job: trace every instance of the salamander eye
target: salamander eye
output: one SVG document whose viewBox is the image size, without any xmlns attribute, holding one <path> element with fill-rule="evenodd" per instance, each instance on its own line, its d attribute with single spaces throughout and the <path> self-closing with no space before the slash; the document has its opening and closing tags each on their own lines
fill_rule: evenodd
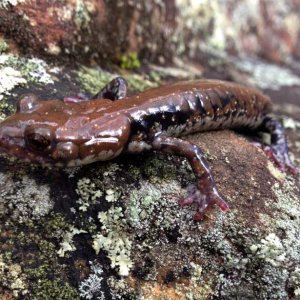
<svg viewBox="0 0 300 300">
<path fill-rule="evenodd" d="M 45 152 L 47 153 L 51 151 L 52 147 L 53 136 L 52 132 L 49 128 L 45 127 L 36 127 L 28 126 L 25 130 L 25 141 L 26 145 L 28 148 L 38 152 Z"/>
</svg>

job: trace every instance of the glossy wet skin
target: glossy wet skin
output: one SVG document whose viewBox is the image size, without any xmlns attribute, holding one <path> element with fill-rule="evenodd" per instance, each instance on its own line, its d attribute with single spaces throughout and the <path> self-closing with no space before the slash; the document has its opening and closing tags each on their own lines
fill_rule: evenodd
<svg viewBox="0 0 300 300">
<path fill-rule="evenodd" d="M 1 148 L 7 152 L 25 160 L 34 161 L 47 165 L 51 164 L 58 166 L 72 166 L 84 164 L 99 160 L 106 160 L 111 159 L 120 154 L 128 138 L 130 124 L 125 116 L 116 116 L 113 114 L 104 116 L 101 112 L 105 108 L 109 107 L 110 101 L 101 100 L 101 108 L 98 108 L 96 101 L 91 101 L 70 105 L 58 100 L 40 101 L 36 100 L 33 95 L 27 95 L 19 100 L 16 114 L 12 115 L 0 124 L 0 142 Z"/>
<path fill-rule="evenodd" d="M 138 152 L 151 149 L 154 136 L 160 131 L 169 131 L 174 137 L 191 132 L 210 129 L 250 125 L 249 120 L 256 118 L 260 123 L 261 115 L 269 110 L 270 104 L 267 98 L 262 96 L 255 90 L 242 88 L 238 85 L 216 81 L 196 81 L 182 83 L 149 90 L 136 96 L 126 98 L 116 101 L 105 99 L 82 101 L 78 103 L 67 103 L 57 100 L 40 101 L 33 95 L 25 95 L 18 101 L 16 113 L 1 123 L 0 128 L 0 146 L 9 153 L 26 160 L 39 162 L 45 165 L 50 164 L 60 166 L 72 166 L 90 163 L 98 160 L 102 161 L 111 159 L 119 155 L 123 150 L 127 152 Z M 237 113 L 244 114 L 238 118 Z"/>
</svg>

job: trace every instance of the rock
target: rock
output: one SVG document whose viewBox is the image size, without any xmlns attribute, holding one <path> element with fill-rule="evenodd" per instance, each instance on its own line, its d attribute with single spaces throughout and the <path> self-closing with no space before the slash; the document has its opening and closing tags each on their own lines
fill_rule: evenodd
<svg viewBox="0 0 300 300">
<path fill-rule="evenodd" d="M 111 2 L 94 0 L 84 1 L 36 1 L 22 0 L 24 1 L 4 1 L 0 6 L 0 33 L 4 34 L 8 41 L 18 52 L 25 54 L 34 54 L 40 56 L 52 57 L 57 60 L 72 60 L 90 62 L 105 62 L 120 61 L 123 55 L 134 53 L 140 53 L 144 58 L 153 59 L 163 54 L 167 56 L 170 51 L 170 34 L 175 24 L 176 9 L 173 1 L 163 2 L 151 1 L 135 3 L 134 1 L 119 1 Z"/>
<path fill-rule="evenodd" d="M 195 181 L 187 160 L 176 157 L 152 153 L 130 156 L 123 156 L 111 162 L 97 163 L 80 168 L 61 170 L 48 170 L 38 166 L 25 164 L 2 155 L 0 165 L 0 297 L 23 299 L 41 298 L 46 299 L 122 299 L 126 298 L 149 299 L 206 299 L 214 297 L 218 299 L 294 299 L 300 290 L 299 271 L 300 262 L 299 225 L 299 181 L 278 171 L 259 148 L 254 147 L 244 136 L 230 131 L 214 131 L 185 137 L 202 148 L 210 164 L 219 190 L 231 207 L 226 215 L 214 207 L 204 221 L 196 223 L 192 220 L 194 207 L 180 209 L 177 200 L 185 195 L 187 186 Z M 6 54 L 5 67 L 14 68 L 19 65 L 20 74 L 29 82 L 29 87 L 23 87 L 19 75 L 16 85 L 5 86 L 2 102 L 8 99 L 15 103 L 14 94 L 38 90 L 41 98 L 63 95 L 67 87 L 75 91 L 74 82 L 92 93 L 113 75 L 98 69 L 72 69 L 68 73 L 74 77 L 65 78 L 66 69 L 39 63 L 38 67 L 29 59 L 14 57 Z M 297 125 L 289 134 L 295 159 L 299 159 L 300 152 L 296 142 L 300 136 Z M 132 86 L 141 87 L 141 83 L 154 84 L 136 76 L 129 77 Z M 42 89 L 34 76 L 36 69 L 47 78 Z M 12 105 L 4 106 L 3 114 L 7 108 L 12 111 Z"/>
</svg>

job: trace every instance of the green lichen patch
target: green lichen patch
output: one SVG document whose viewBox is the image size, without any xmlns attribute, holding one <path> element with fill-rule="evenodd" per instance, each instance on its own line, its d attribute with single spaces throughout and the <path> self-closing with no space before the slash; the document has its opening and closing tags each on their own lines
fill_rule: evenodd
<svg viewBox="0 0 300 300">
<path fill-rule="evenodd" d="M 106 251 L 111 262 L 111 267 L 113 268 L 117 267 L 119 275 L 124 276 L 129 276 L 129 270 L 132 268 L 133 264 L 132 260 L 130 259 L 132 243 L 131 238 L 128 232 L 128 226 L 123 213 L 121 207 L 112 207 L 106 212 L 100 212 L 98 215 L 99 220 L 101 223 L 101 233 L 93 237 L 93 247 L 96 253 L 98 254 L 100 250 Z"/>
<path fill-rule="evenodd" d="M 290 286 L 294 291 L 294 295 L 296 296 L 300 296 L 300 267 L 296 267 L 294 271 L 291 273 L 290 280 Z"/>
<path fill-rule="evenodd" d="M 33 296 L 31 299 L 35 299 L 36 300 L 40 299 L 51 300 L 55 299 L 60 300 L 78 299 L 79 300 L 79 295 L 77 291 L 74 287 L 72 287 L 67 283 L 63 283 L 63 282 L 56 279 L 52 280 L 40 280 L 32 284 Z"/>
<path fill-rule="evenodd" d="M 179 214 L 175 195 L 179 195 L 183 192 L 178 185 L 178 182 L 170 180 L 163 183 L 162 184 L 157 176 L 154 184 L 147 182 L 149 181 L 140 180 L 141 188 L 131 190 L 129 197 L 128 217 L 131 225 L 135 230 L 138 235 L 149 231 L 149 238 L 155 238 L 159 236 L 164 229 L 168 230 L 173 227 L 173 221 Z M 154 220 L 152 216 L 156 216 Z M 172 193 L 169 193 L 171 189 Z"/>
<path fill-rule="evenodd" d="M 289 129 L 295 130 L 300 129 L 300 122 L 297 121 L 292 118 L 285 117 L 284 119 L 283 117 L 283 124 L 284 128 Z"/>
<path fill-rule="evenodd" d="M 77 183 L 77 187 L 76 191 L 79 196 L 77 203 L 80 205 L 79 210 L 84 211 L 88 210 L 87 209 L 90 205 L 91 204 L 95 203 L 95 201 L 101 197 L 103 193 L 100 189 L 97 188 L 95 183 L 90 180 L 90 178 L 82 177 L 84 178 L 79 179 Z"/>
<path fill-rule="evenodd" d="M 264 235 L 261 229 L 257 228 L 244 228 L 243 223 L 239 224 L 233 220 L 230 226 L 231 234 L 227 234 L 232 244 L 226 251 L 226 260 L 225 269 L 229 272 L 234 273 L 238 276 L 235 279 L 224 276 L 219 276 L 217 287 L 221 288 L 221 293 L 224 297 L 266 299 L 288 299 L 290 290 L 295 296 L 298 292 L 297 270 L 293 267 L 299 265 L 300 256 L 299 231 L 299 202 L 295 182 L 290 178 L 286 177 L 283 182 L 274 184 L 273 189 L 277 200 L 269 203 L 275 214 L 271 217 L 263 211 L 257 221 L 265 231 Z M 243 284 L 243 289 L 240 289 L 241 283 L 247 281 L 248 285 Z M 239 235 L 245 237 L 240 240 Z M 231 246 L 233 245 L 239 246 L 237 248 Z M 231 230 L 235 227 L 235 231 Z"/>
<path fill-rule="evenodd" d="M 75 251 L 76 249 L 76 248 L 73 242 L 73 238 L 74 236 L 82 233 L 86 233 L 86 231 L 84 230 L 78 229 L 72 226 L 70 229 L 70 231 L 65 232 L 61 243 L 60 244 L 60 248 L 57 253 L 60 257 L 64 257 L 66 253 L 66 252 Z"/>
</svg>

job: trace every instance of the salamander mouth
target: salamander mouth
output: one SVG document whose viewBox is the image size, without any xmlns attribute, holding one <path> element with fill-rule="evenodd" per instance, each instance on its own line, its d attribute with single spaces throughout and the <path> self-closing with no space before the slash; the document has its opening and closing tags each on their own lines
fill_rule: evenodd
<svg viewBox="0 0 300 300">
<path fill-rule="evenodd" d="M 46 159 L 43 157 L 39 155 L 37 155 L 31 152 L 26 149 L 26 146 L 21 130 L 15 130 L 12 135 L 12 131 L 6 131 L 5 129 L 1 128 L 0 129 L 0 150 L 1 152 L 5 152 L 27 162 L 31 161 L 35 161 L 43 164 L 46 163 Z"/>
<path fill-rule="evenodd" d="M 34 153 L 27 151 L 25 147 L 24 148 L 25 143 L 20 140 L 19 139 L 17 143 L 15 138 L 14 140 L 14 144 L 12 146 L 11 139 L 12 138 L 1 137 L 0 140 L 0 152 L 4 152 L 17 158 L 27 163 L 34 162 L 38 163 L 44 166 L 48 166 L 53 165 L 53 161 L 49 158 L 34 154 Z"/>
</svg>

